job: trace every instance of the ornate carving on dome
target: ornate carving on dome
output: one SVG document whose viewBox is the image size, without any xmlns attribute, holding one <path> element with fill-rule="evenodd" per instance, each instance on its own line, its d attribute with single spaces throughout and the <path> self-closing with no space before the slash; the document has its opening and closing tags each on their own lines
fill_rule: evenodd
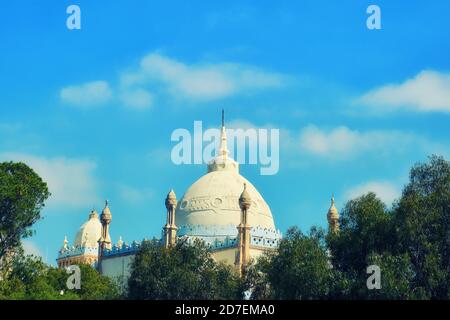
<svg viewBox="0 0 450 320">
<path fill-rule="evenodd" d="M 217 208 L 218 207 L 220 207 L 222 205 L 223 201 L 221 198 L 215 198 L 213 201 L 212 205 Z"/>
<path fill-rule="evenodd" d="M 229 196 L 227 197 L 203 197 L 193 198 L 188 200 L 184 200 L 180 202 L 179 209 L 184 213 L 188 214 L 192 212 L 201 211 L 205 211 L 209 210 L 215 213 L 221 213 L 221 211 L 240 211 L 239 205 L 238 198 L 234 196 Z M 255 214 L 260 214 L 268 217 L 272 216 L 266 212 L 268 210 L 264 210 L 265 206 L 264 202 L 259 199 L 251 199 L 251 206 L 248 213 Z"/>
<path fill-rule="evenodd" d="M 180 209 L 183 210 L 187 207 L 188 203 L 188 202 L 187 200 L 183 200 L 180 204 Z"/>
</svg>

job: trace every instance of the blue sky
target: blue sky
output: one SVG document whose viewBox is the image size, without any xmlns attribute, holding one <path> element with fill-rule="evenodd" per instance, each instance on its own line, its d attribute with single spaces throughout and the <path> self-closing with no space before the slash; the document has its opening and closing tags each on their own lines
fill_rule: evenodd
<svg viewBox="0 0 450 320">
<path fill-rule="evenodd" d="M 180 198 L 187 187 L 206 171 L 203 165 L 175 165 L 170 161 L 171 133 L 178 128 L 192 129 L 194 120 L 202 120 L 206 128 L 220 125 L 220 109 L 225 108 L 229 124 L 281 129 L 280 172 L 272 176 L 260 176 L 258 166 L 242 165 L 241 171 L 259 190 L 271 207 L 277 227 L 283 231 L 295 224 L 306 230 L 313 225 L 325 226 L 330 196 L 334 191 L 339 209 L 349 198 L 373 189 L 390 205 L 408 179 L 408 170 L 416 161 L 424 161 L 430 153 L 450 156 L 450 28 L 448 24 L 449 1 L 276 1 L 168 1 L 157 3 L 153 1 L 29 1 L 4 2 L 0 3 L 0 160 L 20 160 L 29 163 L 48 182 L 53 195 L 44 211 L 44 219 L 36 225 L 36 235 L 27 241 L 27 246 L 53 264 L 65 233 L 71 241 L 93 207 L 100 211 L 106 198 L 110 200 L 113 219 L 111 230 L 114 241 L 121 235 L 126 242 L 159 235 L 165 218 L 164 197 L 172 187 Z M 82 15 L 82 29 L 69 31 L 66 27 L 66 8 L 72 4 L 80 5 Z M 381 6 L 382 30 L 368 30 L 366 8 L 373 3 Z"/>
</svg>

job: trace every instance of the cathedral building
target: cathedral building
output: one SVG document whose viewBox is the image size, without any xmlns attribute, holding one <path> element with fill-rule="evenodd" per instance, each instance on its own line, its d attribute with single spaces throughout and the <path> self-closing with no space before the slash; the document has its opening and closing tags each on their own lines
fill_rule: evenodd
<svg viewBox="0 0 450 320">
<path fill-rule="evenodd" d="M 222 119 L 220 148 L 217 156 L 208 163 L 206 173 L 191 185 L 178 201 L 174 190 L 169 192 L 165 200 L 166 214 L 166 223 L 162 228 L 161 246 L 173 246 L 178 239 L 183 238 L 190 243 L 199 238 L 209 248 L 214 259 L 236 267 L 237 272 L 242 273 L 251 259 L 256 259 L 266 251 L 276 249 L 282 236 L 280 231 L 276 228 L 273 216 L 269 206 L 253 184 L 239 173 L 239 164 L 229 156 L 225 126 Z M 57 258 L 58 266 L 62 267 L 78 263 L 94 264 L 102 274 L 115 278 L 126 279 L 130 273 L 130 266 L 140 246 L 140 242 L 124 243 L 121 239 L 113 245 L 108 231 L 113 218 L 107 201 L 100 218 L 95 211 L 91 212 L 88 221 L 82 225 L 75 238 L 74 244 L 70 247 L 66 238 Z M 338 214 L 333 201 L 328 216 L 331 230 L 337 231 L 339 227 L 337 223 Z"/>
</svg>

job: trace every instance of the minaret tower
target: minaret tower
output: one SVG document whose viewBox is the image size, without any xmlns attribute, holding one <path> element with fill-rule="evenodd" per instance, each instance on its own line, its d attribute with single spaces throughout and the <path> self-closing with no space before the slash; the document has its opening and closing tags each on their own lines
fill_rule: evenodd
<svg viewBox="0 0 450 320">
<path fill-rule="evenodd" d="M 250 256 L 249 252 L 250 248 L 250 230 L 251 228 L 248 222 L 248 211 L 251 205 L 251 198 L 249 194 L 246 189 L 247 187 L 244 182 L 244 189 L 239 199 L 239 204 L 241 211 L 241 216 L 240 223 L 237 228 L 238 230 L 238 254 L 236 264 L 239 274 L 242 276 L 245 272 Z"/>
<path fill-rule="evenodd" d="M 331 205 L 328 212 L 327 217 L 328 222 L 329 226 L 329 231 L 332 233 L 338 233 L 339 231 L 339 214 L 337 209 L 335 206 L 334 195 L 332 195 L 331 201 Z"/>
<path fill-rule="evenodd" d="M 175 212 L 177 201 L 175 192 L 172 189 L 168 194 L 165 201 L 165 205 L 167 210 L 166 224 L 163 229 L 164 233 L 164 245 L 166 248 L 174 246 L 176 241 L 176 236 L 177 228 L 175 224 Z"/>
<path fill-rule="evenodd" d="M 112 215 L 109 206 L 108 200 L 106 200 L 105 203 L 105 207 L 102 212 L 100 216 L 100 220 L 102 225 L 101 237 L 99 240 L 99 259 L 100 259 L 106 249 L 111 249 L 111 240 L 109 232 L 109 226 L 111 222 L 112 218 Z"/>
</svg>

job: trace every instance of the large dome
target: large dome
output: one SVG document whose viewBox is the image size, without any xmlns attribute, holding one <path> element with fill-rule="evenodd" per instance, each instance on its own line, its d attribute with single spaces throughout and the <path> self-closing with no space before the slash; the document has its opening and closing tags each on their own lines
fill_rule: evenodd
<svg viewBox="0 0 450 320">
<path fill-rule="evenodd" d="M 245 182 L 247 185 L 247 190 L 252 200 L 252 204 L 249 210 L 249 214 L 248 221 L 251 226 L 255 227 L 259 226 L 263 228 L 275 229 L 274 223 L 271 211 L 269 207 L 255 187 L 245 178 L 239 174 L 237 170 L 230 170 L 211 171 L 199 179 L 195 183 L 190 186 L 185 194 L 179 202 L 176 211 L 176 224 L 181 227 L 201 225 L 205 227 L 210 226 L 237 226 L 240 222 L 240 218 L 239 197 L 243 190 Z"/>
<path fill-rule="evenodd" d="M 271 210 L 261 195 L 249 181 L 239 174 L 239 164 L 228 156 L 226 129 L 222 123 L 220 150 L 217 156 L 208 163 L 208 173 L 192 184 L 178 203 L 176 209 L 175 219 L 179 236 L 192 240 L 197 238 L 201 239 L 214 250 L 237 246 L 237 227 L 241 222 L 241 210 L 239 204 L 239 199 L 246 184 L 246 190 L 251 200 L 251 204 L 247 214 L 247 221 L 251 228 L 251 234 L 250 245 L 266 248 L 276 246 L 282 234 L 275 229 Z M 228 257 L 230 261 L 235 259 Z"/>
<path fill-rule="evenodd" d="M 98 240 L 100 239 L 102 226 L 100 221 L 98 217 L 98 212 L 92 211 L 89 216 L 89 220 L 82 225 L 78 231 L 75 238 L 74 245 L 76 247 L 82 247 L 93 248 L 98 247 Z"/>
</svg>

